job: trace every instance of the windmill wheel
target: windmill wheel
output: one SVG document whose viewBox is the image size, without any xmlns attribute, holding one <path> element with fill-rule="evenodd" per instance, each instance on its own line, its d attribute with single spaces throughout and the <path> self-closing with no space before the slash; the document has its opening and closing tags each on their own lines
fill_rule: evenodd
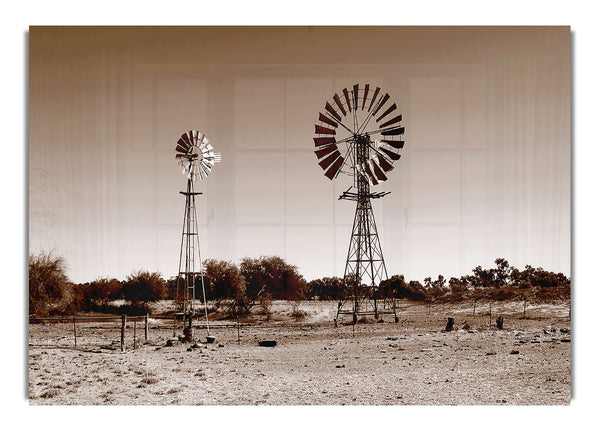
<svg viewBox="0 0 600 431">
<path fill-rule="evenodd" d="M 187 175 L 189 179 L 193 180 L 206 178 L 211 171 L 215 163 L 221 161 L 221 157 L 220 153 L 215 153 L 213 147 L 202 132 L 192 130 L 182 134 L 176 145 L 176 157 L 179 161 L 179 165 L 183 168 L 182 173 Z"/>
<path fill-rule="evenodd" d="M 387 179 L 386 172 L 393 170 L 393 163 L 401 157 L 397 150 L 403 149 L 404 143 L 401 139 L 405 129 L 401 125 L 402 115 L 398 113 L 396 103 L 390 103 L 389 93 L 384 94 L 380 87 L 371 88 L 369 84 L 362 86 L 355 84 L 350 89 L 344 88 L 340 94 L 336 93 L 333 98 L 325 103 L 324 110 L 320 112 L 318 121 L 315 125 L 315 135 L 313 139 L 316 147 L 315 153 L 325 176 L 332 180 L 342 173 L 361 176 L 374 185 Z"/>
</svg>

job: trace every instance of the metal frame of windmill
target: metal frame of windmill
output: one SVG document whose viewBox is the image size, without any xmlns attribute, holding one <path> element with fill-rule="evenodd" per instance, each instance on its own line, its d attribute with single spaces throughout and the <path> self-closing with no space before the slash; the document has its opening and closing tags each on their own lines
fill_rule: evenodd
<svg viewBox="0 0 600 431">
<path fill-rule="evenodd" d="M 202 132 L 192 130 L 186 133 L 182 134 L 176 145 L 176 158 L 182 169 L 182 173 L 187 176 L 187 184 L 186 191 L 179 191 L 185 198 L 185 202 L 177 283 L 176 304 L 180 303 L 179 296 L 181 286 L 183 291 L 181 312 L 184 335 L 189 339 L 195 339 L 193 320 L 196 316 L 196 285 L 199 277 L 201 286 L 206 320 L 207 336 L 210 337 L 210 332 L 206 302 L 206 295 L 204 287 L 204 270 L 201 263 L 199 236 L 196 209 L 196 196 L 203 193 L 195 191 L 194 184 L 196 180 L 206 178 L 216 163 L 221 161 L 221 155 L 213 151 L 214 149 Z M 175 337 L 177 313 L 174 320 L 173 334 Z M 183 281 L 183 286 L 179 285 Z"/>
<path fill-rule="evenodd" d="M 370 187 L 388 179 L 386 173 L 393 169 L 393 162 L 401 158 L 397 150 L 403 149 L 404 141 L 400 140 L 405 130 L 401 125 L 402 115 L 396 112 L 397 104 L 388 104 L 390 95 L 382 92 L 380 87 L 370 88 L 369 83 L 362 86 L 355 84 L 350 89 L 344 88 L 341 96 L 336 92 L 331 102 L 327 100 L 323 112 L 319 112 L 319 121 L 315 126 L 315 153 L 326 176 L 332 181 L 341 173 L 353 176 L 353 185 L 338 198 L 357 202 L 344 274 L 345 291 L 352 293 L 339 302 L 335 322 L 344 314 L 351 315 L 355 324 L 359 315 L 373 315 L 377 320 L 380 314 L 393 314 L 397 322 L 395 298 L 383 298 L 383 309 L 378 308 L 378 292 L 380 282 L 388 277 L 370 200 L 381 198 L 390 192 L 372 192 Z"/>
</svg>

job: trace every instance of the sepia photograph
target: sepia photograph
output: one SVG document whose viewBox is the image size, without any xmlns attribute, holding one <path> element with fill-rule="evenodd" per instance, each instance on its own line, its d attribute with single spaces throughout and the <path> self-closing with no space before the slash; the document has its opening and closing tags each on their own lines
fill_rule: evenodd
<svg viewBox="0 0 600 431">
<path fill-rule="evenodd" d="M 571 400 L 571 28 L 562 26 L 31 26 L 28 32 L 28 398 L 30 405 L 369 405 L 569 405 Z"/>
</svg>

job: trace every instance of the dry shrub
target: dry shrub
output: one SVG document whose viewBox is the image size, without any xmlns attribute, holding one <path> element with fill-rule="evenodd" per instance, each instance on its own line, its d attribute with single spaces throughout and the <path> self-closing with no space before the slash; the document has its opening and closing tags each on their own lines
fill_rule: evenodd
<svg viewBox="0 0 600 431">
<path fill-rule="evenodd" d="M 270 321 L 272 316 L 271 305 L 272 305 L 272 301 L 270 295 L 268 294 L 263 293 L 260 297 L 258 314 L 264 317 L 266 321 Z"/>
</svg>

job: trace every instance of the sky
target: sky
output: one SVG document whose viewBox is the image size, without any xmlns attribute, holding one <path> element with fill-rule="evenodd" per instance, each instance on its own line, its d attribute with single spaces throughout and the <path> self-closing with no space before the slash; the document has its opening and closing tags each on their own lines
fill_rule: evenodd
<svg viewBox="0 0 600 431">
<path fill-rule="evenodd" d="M 183 131 L 202 130 L 223 158 L 207 179 L 197 183 L 201 256 L 238 262 L 241 258 L 277 254 L 298 267 L 306 279 L 343 274 L 354 213 L 353 203 L 337 199 L 351 184 L 349 176 L 330 181 L 317 164 L 312 139 L 319 112 L 335 93 L 356 83 L 378 85 L 389 94 L 403 116 L 406 145 L 388 180 L 372 189 L 392 193 L 372 203 L 389 276 L 403 273 L 408 280 L 468 274 L 477 264 L 489 268 L 499 256 L 521 269 L 527 264 L 571 275 L 571 35 L 569 27 L 131 27 L 33 27 L 29 33 L 29 253 L 52 250 L 66 259 L 72 281 L 85 282 L 100 276 L 123 278 L 137 269 L 161 272 L 166 278 L 177 274 L 184 202 L 185 179 L 175 160 L 175 143 Z"/>
</svg>

